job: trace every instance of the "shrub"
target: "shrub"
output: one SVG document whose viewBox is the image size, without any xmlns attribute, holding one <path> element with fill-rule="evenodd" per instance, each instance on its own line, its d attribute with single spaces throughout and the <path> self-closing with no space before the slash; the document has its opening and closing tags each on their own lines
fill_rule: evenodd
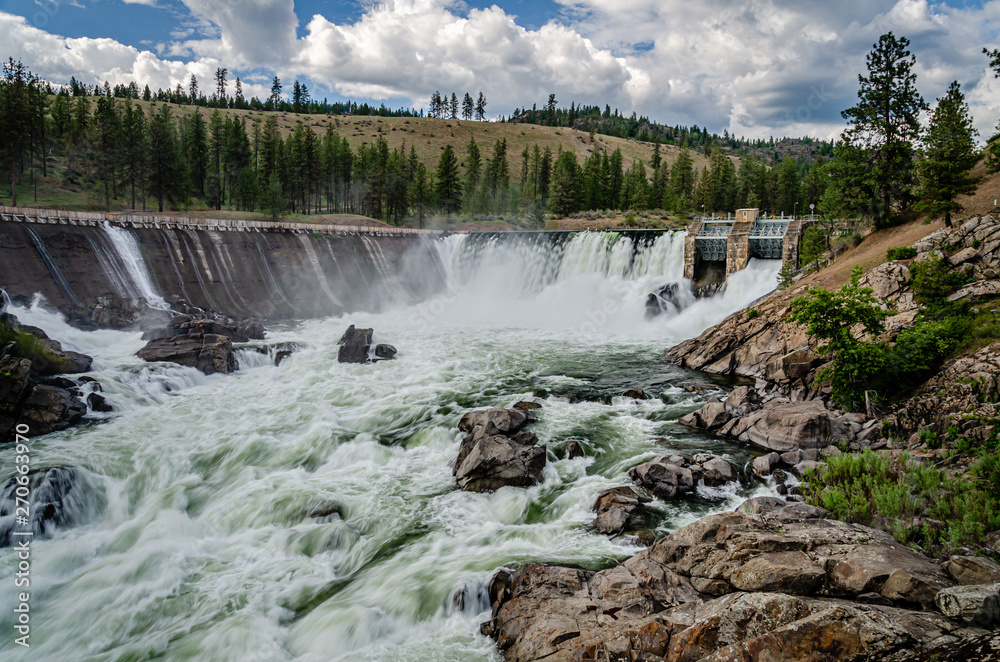
<svg viewBox="0 0 1000 662">
<path fill-rule="evenodd" d="M 917 252 L 915 248 L 911 246 L 901 247 L 888 249 L 887 254 L 887 261 L 907 260 L 916 256 Z"/>
<path fill-rule="evenodd" d="M 756 308 L 751 308 L 746 311 L 747 320 L 751 320 L 756 318 L 760 315 Z"/>
<path fill-rule="evenodd" d="M 885 520 L 883 525 L 902 543 L 917 543 L 928 551 L 945 555 L 963 546 L 982 543 L 986 533 L 1000 528 L 1000 497 L 995 488 L 1000 478 L 1000 457 L 994 452 L 982 451 L 966 475 L 949 474 L 936 467 L 911 462 L 906 454 L 894 459 L 867 449 L 860 455 L 838 455 L 827 458 L 827 466 L 807 474 L 805 490 L 809 503 L 827 508 L 839 519 L 869 525 L 878 517 Z M 938 520 L 939 526 L 912 527 L 912 519 L 921 517 Z"/>
<path fill-rule="evenodd" d="M 945 303 L 949 295 L 968 280 L 968 274 L 958 271 L 951 271 L 946 261 L 941 256 L 932 256 L 927 259 L 914 263 L 910 268 L 913 289 L 916 300 L 930 306 L 939 306 Z"/>
</svg>

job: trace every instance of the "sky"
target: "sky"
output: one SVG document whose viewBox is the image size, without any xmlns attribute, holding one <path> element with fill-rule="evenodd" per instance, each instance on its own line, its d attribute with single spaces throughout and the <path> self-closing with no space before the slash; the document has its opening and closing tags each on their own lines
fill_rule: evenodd
<svg viewBox="0 0 1000 662">
<path fill-rule="evenodd" d="M 221 65 L 243 80 L 245 95 L 268 96 L 272 76 L 278 75 L 289 92 L 293 80 L 305 81 L 315 99 L 366 101 L 396 107 L 426 108 L 432 92 L 486 94 L 488 116 L 508 115 L 517 107 L 543 106 L 552 92 L 560 104 L 607 104 L 627 115 L 635 112 L 663 124 L 698 125 L 748 138 L 799 137 L 835 138 L 845 126 L 840 112 L 854 104 L 867 53 L 883 32 L 909 37 L 916 60 L 917 86 L 929 104 L 945 93 L 952 79 L 961 83 L 983 141 L 992 135 L 1000 115 L 1000 85 L 981 50 L 1000 47 L 1000 0 L 931 2 L 916 0 L 512 0 L 494 2 L 447 0 L 326 1 L 319 0 L 0 0 L 0 57 L 21 59 L 33 72 L 54 83 L 66 83 L 72 75 L 87 83 L 140 83 L 153 89 L 171 87 L 196 75 L 204 92 L 212 89 L 214 72 Z"/>
</svg>

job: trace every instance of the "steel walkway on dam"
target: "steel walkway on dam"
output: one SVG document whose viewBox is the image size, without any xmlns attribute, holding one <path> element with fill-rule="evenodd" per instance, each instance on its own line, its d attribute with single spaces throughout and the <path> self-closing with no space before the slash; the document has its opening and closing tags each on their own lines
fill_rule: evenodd
<svg viewBox="0 0 1000 662">
<path fill-rule="evenodd" d="M 102 226 L 106 223 L 125 227 L 142 228 L 184 229 L 245 232 L 278 232 L 300 234 L 310 234 L 379 236 L 440 235 L 441 231 L 377 226 L 278 222 L 235 219 L 220 219 L 164 216 L 149 214 L 119 213 L 101 213 L 6 207 L 0 205 L 0 221 L 50 225 L 91 226 Z"/>
</svg>

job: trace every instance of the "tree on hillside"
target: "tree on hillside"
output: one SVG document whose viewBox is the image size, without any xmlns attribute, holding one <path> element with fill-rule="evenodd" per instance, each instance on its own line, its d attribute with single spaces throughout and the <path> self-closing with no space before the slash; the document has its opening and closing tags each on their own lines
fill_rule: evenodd
<svg viewBox="0 0 1000 662">
<path fill-rule="evenodd" d="M 151 116 L 149 123 L 149 132 L 147 140 L 149 159 L 149 192 L 158 202 L 158 210 L 163 213 L 165 201 L 173 202 L 182 196 L 183 169 L 180 160 L 172 115 L 167 105 L 162 105 L 157 113 Z"/>
<path fill-rule="evenodd" d="M 870 165 L 865 174 L 876 194 L 873 212 L 875 227 L 884 228 L 891 224 L 896 206 L 905 205 L 911 200 L 914 177 L 914 143 L 920 135 L 919 113 L 927 106 L 915 86 L 916 76 L 912 70 L 916 60 L 908 49 L 910 42 L 906 37 L 897 38 L 890 32 L 881 36 L 867 57 L 868 76 L 859 75 L 858 104 L 841 113 L 850 123 L 843 137 L 865 151 Z"/>
<path fill-rule="evenodd" d="M 924 140 L 925 146 L 923 158 L 919 163 L 922 200 L 918 206 L 936 216 L 944 214 L 946 226 L 951 227 L 951 214 L 961 210 L 962 206 L 954 200 L 958 195 L 974 193 L 981 178 L 968 176 L 970 171 L 979 160 L 974 139 L 977 133 L 973 126 L 968 107 L 958 81 L 953 81 L 945 96 L 940 99 L 931 116 L 931 121 Z"/>
<path fill-rule="evenodd" d="M 549 94 L 546 106 L 546 114 L 547 124 L 554 127 L 555 119 L 557 103 L 555 94 Z"/>
<path fill-rule="evenodd" d="M 445 146 L 440 157 L 436 173 L 435 191 L 439 207 L 449 214 L 457 210 L 461 203 L 461 185 L 458 167 L 458 162 L 451 144 Z"/>
<path fill-rule="evenodd" d="M 17 206 L 20 175 L 24 168 L 25 157 L 30 154 L 33 144 L 33 138 L 36 134 L 37 114 L 39 107 L 36 97 L 41 95 L 38 78 L 31 73 L 21 62 L 10 59 L 3 66 L 3 76 L 0 80 L 0 153 L 3 157 L 3 166 L 7 169 L 11 184 L 12 198 L 12 206 Z"/>
<path fill-rule="evenodd" d="M 557 216 L 567 216 L 577 211 L 579 202 L 579 168 L 574 151 L 563 151 L 556 161 L 552 176 L 551 193 L 549 200 L 549 209 Z"/>
<path fill-rule="evenodd" d="M 131 209 L 137 209 L 137 191 L 142 194 L 145 202 L 144 192 L 147 175 L 147 160 L 145 116 L 140 106 L 133 106 L 131 100 L 126 100 L 121 116 L 122 120 L 120 140 L 123 175 L 123 180 L 128 186 L 130 191 Z"/>
<path fill-rule="evenodd" d="M 272 79 L 271 93 L 269 99 L 270 104 L 273 109 L 277 109 L 281 101 L 281 97 L 282 85 L 278 76 L 276 75 Z"/>
<path fill-rule="evenodd" d="M 198 84 L 196 76 L 192 73 L 189 80 L 189 99 L 192 104 L 196 102 L 199 96 Z"/>
<path fill-rule="evenodd" d="M 681 213 L 687 212 L 692 208 L 693 202 L 695 179 L 694 165 L 689 150 L 683 148 L 671 168 L 669 185 L 674 203 L 674 211 Z"/>
<path fill-rule="evenodd" d="M 776 195 L 776 206 L 771 213 L 783 213 L 787 215 L 792 215 L 797 211 L 801 190 L 799 170 L 794 158 L 787 156 L 782 161 L 778 169 Z"/>
<path fill-rule="evenodd" d="M 487 104 L 485 95 L 480 91 L 475 106 L 475 113 L 477 121 L 484 121 L 485 117 L 485 109 Z"/>
<path fill-rule="evenodd" d="M 474 102 L 470 94 L 466 91 L 462 103 L 462 118 L 468 121 L 472 121 L 474 110 Z"/>
<path fill-rule="evenodd" d="M 105 210 L 110 211 L 111 198 L 117 197 L 117 180 L 119 160 L 119 143 L 121 128 L 121 117 L 115 97 L 98 97 L 93 118 L 93 132 L 89 160 L 94 170 L 95 177 L 102 185 Z"/>
<path fill-rule="evenodd" d="M 449 115 L 450 119 L 454 120 L 458 120 L 459 105 L 457 95 L 453 92 L 451 96 L 449 107 Z"/>
<path fill-rule="evenodd" d="M 216 94 L 217 104 L 224 107 L 227 96 L 226 93 L 228 68 L 221 67 L 216 70 L 215 76 L 216 86 Z"/>
<path fill-rule="evenodd" d="M 239 77 L 236 77 L 235 83 L 234 104 L 236 108 L 245 108 L 245 100 L 242 87 L 242 83 Z"/>
</svg>

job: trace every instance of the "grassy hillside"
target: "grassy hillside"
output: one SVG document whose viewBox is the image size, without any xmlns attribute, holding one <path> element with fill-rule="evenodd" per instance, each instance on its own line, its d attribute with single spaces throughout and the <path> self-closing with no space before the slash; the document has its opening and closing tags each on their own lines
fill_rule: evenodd
<svg viewBox="0 0 1000 662">
<path fill-rule="evenodd" d="M 567 150 L 575 152 L 581 161 L 595 149 L 621 150 L 626 170 L 635 160 L 650 161 L 654 148 L 654 143 L 597 135 L 592 140 L 588 132 L 562 127 L 423 118 L 363 116 L 331 116 L 229 109 L 222 109 L 221 113 L 246 120 L 247 133 L 252 135 L 254 126 L 274 117 L 282 134 L 288 136 L 298 123 L 307 123 L 320 137 L 331 124 L 337 133 L 348 140 L 353 151 L 364 144 L 372 145 L 381 135 L 391 148 L 415 148 L 419 159 L 433 172 L 446 145 L 452 144 L 464 171 L 467 143 L 475 138 L 485 159 L 489 157 L 497 140 L 506 139 L 508 159 L 512 181 L 520 177 L 522 151 L 536 145 L 541 149 L 550 148 L 554 155 Z M 78 210 L 102 211 L 104 206 L 98 194 L 79 177 L 69 174 L 65 157 L 50 157 L 47 163 L 48 177 L 40 176 L 40 164 L 36 164 L 35 180 L 30 172 L 26 174 L 19 189 L 19 205 Z M 214 110 L 185 105 L 168 104 L 176 120 L 197 111 L 207 118 Z M 661 146 L 661 156 L 668 165 L 676 159 L 680 149 L 674 146 Z M 691 151 L 696 172 L 708 165 L 708 159 L 702 154 Z M 182 213 L 197 214 L 201 211 L 220 214 L 197 201 Z M 324 217 L 310 216 L 297 219 L 317 222 L 344 221 L 339 215 Z M 0 204 L 10 204 L 9 190 L 0 189 Z M 150 107 L 163 105 L 153 102 L 133 101 L 149 113 Z M 112 204 L 112 211 L 121 211 L 126 203 L 119 201 Z M 239 217 L 259 217 L 261 214 L 241 213 Z"/>
</svg>

